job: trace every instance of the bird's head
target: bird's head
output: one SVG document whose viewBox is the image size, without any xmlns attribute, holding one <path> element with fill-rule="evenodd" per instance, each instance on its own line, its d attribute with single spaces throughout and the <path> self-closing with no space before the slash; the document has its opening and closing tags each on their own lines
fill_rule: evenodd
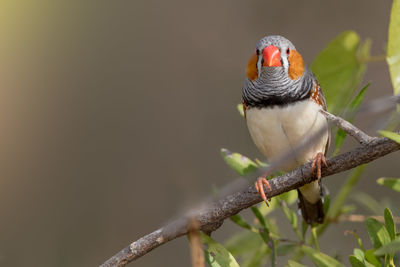
<svg viewBox="0 0 400 267">
<path fill-rule="evenodd" d="M 247 76 L 250 80 L 254 80 L 260 77 L 263 72 L 271 70 L 270 68 L 281 68 L 290 79 L 295 80 L 299 78 L 304 74 L 305 68 L 303 58 L 292 43 L 284 37 L 276 35 L 267 36 L 258 41 L 256 46 L 256 50 L 250 58 L 246 71 Z"/>
</svg>

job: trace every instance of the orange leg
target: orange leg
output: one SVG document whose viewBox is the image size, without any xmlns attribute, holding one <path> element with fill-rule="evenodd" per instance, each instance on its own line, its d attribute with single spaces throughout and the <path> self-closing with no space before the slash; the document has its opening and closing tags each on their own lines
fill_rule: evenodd
<svg viewBox="0 0 400 267">
<path fill-rule="evenodd" d="M 323 153 L 319 152 L 315 157 L 312 163 L 312 170 L 313 174 L 316 170 L 316 174 L 318 181 L 319 185 L 320 183 L 321 178 L 321 174 L 322 162 L 327 168 L 328 166 L 326 160 L 326 159 Z"/>
<path fill-rule="evenodd" d="M 269 184 L 268 180 L 266 178 L 266 174 L 264 178 L 264 176 L 259 177 L 255 183 L 255 187 L 257 191 L 260 195 L 267 205 L 268 207 L 269 205 L 268 201 L 270 201 L 270 199 L 267 199 L 264 189 L 264 185 L 265 185 L 269 188 L 268 189 L 272 191 L 272 189 L 270 185 Z"/>
</svg>

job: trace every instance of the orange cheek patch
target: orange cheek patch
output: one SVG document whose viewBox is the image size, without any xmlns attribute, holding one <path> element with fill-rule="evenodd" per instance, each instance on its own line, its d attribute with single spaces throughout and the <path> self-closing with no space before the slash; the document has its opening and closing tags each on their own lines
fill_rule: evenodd
<svg viewBox="0 0 400 267">
<path fill-rule="evenodd" d="M 246 69 L 246 74 L 249 79 L 252 80 L 256 79 L 258 77 L 257 64 L 257 60 L 258 58 L 256 53 L 255 53 L 251 56 Z"/>
<path fill-rule="evenodd" d="M 291 50 L 290 52 L 288 62 L 289 60 L 289 71 L 288 69 L 289 77 L 293 80 L 297 79 L 304 74 L 304 62 L 302 56 L 295 50 Z"/>
</svg>

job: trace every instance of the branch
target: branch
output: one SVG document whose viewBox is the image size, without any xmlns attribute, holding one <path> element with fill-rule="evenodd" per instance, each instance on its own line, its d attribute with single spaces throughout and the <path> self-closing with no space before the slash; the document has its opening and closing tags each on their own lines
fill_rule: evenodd
<svg viewBox="0 0 400 267">
<path fill-rule="evenodd" d="M 380 222 L 385 223 L 385 218 L 382 216 L 369 216 L 358 214 L 348 214 L 350 215 L 342 214 L 344 215 L 340 215 L 338 220 L 340 221 L 359 222 L 364 222 L 369 218 L 373 218 L 379 221 Z M 394 216 L 393 215 L 393 220 L 395 224 L 400 224 L 400 217 Z"/>
<path fill-rule="evenodd" d="M 372 137 L 368 135 L 358 128 L 354 126 L 354 125 L 343 119 L 327 112 L 327 111 L 321 109 L 320 111 L 326 118 L 330 120 L 339 128 L 343 130 L 358 141 L 360 144 L 364 145 L 368 144 L 374 140 L 376 139 L 376 137 Z"/>
<path fill-rule="evenodd" d="M 236 192 L 210 203 L 204 208 L 188 216 L 178 219 L 155 231 L 137 240 L 129 245 L 105 262 L 102 266 L 123 266 L 132 261 L 146 254 L 155 248 L 169 241 L 188 233 L 188 227 L 190 218 L 196 218 L 202 231 L 210 233 L 222 225 L 223 220 L 249 207 L 262 201 L 262 199 L 253 186 L 243 190 Z M 355 138 L 362 140 L 366 145 L 360 147 L 327 160 L 328 167 L 322 169 L 322 176 L 324 177 L 351 169 L 363 164 L 365 164 L 395 151 L 400 150 L 400 145 L 389 139 L 385 138 L 373 138 L 370 142 L 366 142 L 365 136 L 356 131 Z M 293 171 L 272 179 L 268 181 L 272 190 L 268 190 L 268 197 L 272 197 L 300 187 L 316 179 L 311 169 L 311 164 L 309 163 L 298 168 Z"/>
</svg>

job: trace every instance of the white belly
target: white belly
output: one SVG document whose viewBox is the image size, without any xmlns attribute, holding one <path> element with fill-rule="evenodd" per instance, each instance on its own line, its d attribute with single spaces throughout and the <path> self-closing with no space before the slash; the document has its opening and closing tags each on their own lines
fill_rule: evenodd
<svg viewBox="0 0 400 267">
<path fill-rule="evenodd" d="M 260 109 L 256 108 L 251 108 L 246 110 L 246 116 L 248 128 L 251 136 L 254 142 L 258 148 L 269 161 L 272 161 L 288 151 L 292 151 L 294 154 L 293 148 L 294 148 L 311 137 L 323 127 L 327 127 L 327 120 L 318 110 L 322 108 L 311 100 L 305 100 L 282 107 L 264 108 Z M 328 129 L 325 133 L 302 150 L 297 152 L 295 157 L 283 164 L 280 170 L 290 171 L 307 162 L 312 161 L 315 156 L 318 152 L 324 153 L 329 136 Z"/>
</svg>

